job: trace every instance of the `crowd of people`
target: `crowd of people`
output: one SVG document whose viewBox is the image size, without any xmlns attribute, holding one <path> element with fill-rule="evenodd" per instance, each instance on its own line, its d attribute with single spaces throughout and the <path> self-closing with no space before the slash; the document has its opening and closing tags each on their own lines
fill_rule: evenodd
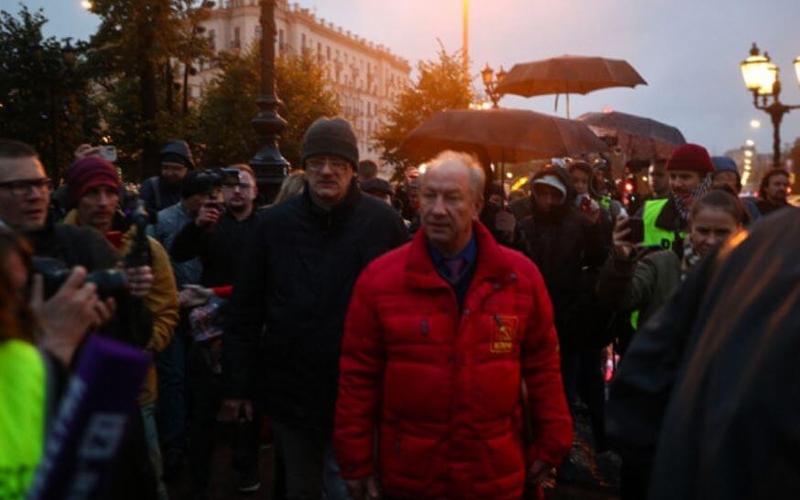
<svg viewBox="0 0 800 500">
<path fill-rule="evenodd" d="M 729 157 L 711 157 L 703 146 L 686 143 L 648 166 L 649 195 L 633 203 L 620 196 L 607 164 L 576 159 L 544 166 L 530 176 L 529 192 L 509 194 L 486 176 L 491 170 L 469 153 L 444 151 L 421 169 L 409 165 L 397 186 L 380 177 L 377 163 L 360 159 L 354 131 L 343 118 L 319 118 L 305 133 L 300 167 L 289 174 L 272 204 L 260 206 L 256 172 L 245 163 L 200 170 L 186 141 L 168 141 L 161 153 L 161 174 L 143 181 L 137 193 L 129 192 L 103 149 L 80 146 L 57 191 L 33 148 L 9 138 L 0 142 L 0 499 L 23 499 L 32 485 L 49 481 L 42 462 L 58 410 L 89 335 L 104 337 L 138 349 L 153 359 L 110 465 L 92 498 L 168 499 L 170 483 L 184 476 L 189 500 L 207 499 L 221 422 L 228 422 L 239 493 L 261 489 L 259 449 L 264 438 L 275 443 L 275 499 L 533 499 L 573 479 L 575 421 L 588 419 L 594 450 L 621 456 L 621 499 L 648 498 L 765 498 L 795 485 L 791 389 L 776 390 L 770 366 L 790 379 L 792 342 L 780 334 L 797 330 L 797 265 L 786 257 L 796 253 L 797 212 L 787 204 L 788 172 L 778 168 L 765 174 L 757 200 L 742 199 L 738 169 Z M 759 404 L 771 405 L 770 429 L 752 433 L 738 418 L 755 422 Z M 754 458 L 741 457 L 742 478 L 720 450 L 736 456 L 738 440 Z M 608 389 L 608 360 L 621 360 Z M 761 389 L 787 401 L 763 402 Z"/>
</svg>

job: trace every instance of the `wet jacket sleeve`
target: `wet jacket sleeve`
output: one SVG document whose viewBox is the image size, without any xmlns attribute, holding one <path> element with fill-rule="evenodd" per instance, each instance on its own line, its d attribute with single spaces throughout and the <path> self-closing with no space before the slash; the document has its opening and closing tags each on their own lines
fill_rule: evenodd
<svg viewBox="0 0 800 500">
<path fill-rule="evenodd" d="M 153 317 L 153 335 L 145 348 L 152 352 L 160 352 L 170 343 L 179 319 L 179 308 L 177 287 L 169 257 L 163 246 L 154 239 L 149 238 L 152 257 L 152 270 L 154 278 L 150 293 L 145 299 L 145 306 Z"/>
<path fill-rule="evenodd" d="M 375 432 L 379 411 L 384 368 L 384 349 L 377 312 L 373 304 L 369 285 L 370 275 L 368 267 L 356 283 L 346 319 L 340 361 L 339 389 L 335 416 L 334 447 L 342 477 L 348 479 L 365 477 L 374 473 L 374 460 L 373 456 Z"/>
<path fill-rule="evenodd" d="M 528 464 L 538 459 L 552 465 L 559 465 L 571 448 L 573 437 L 573 426 L 563 389 L 560 367 L 559 346 L 554 324 L 553 310 L 542 276 L 535 268 L 532 274 L 533 284 L 533 302 L 522 348 L 522 374 L 527 387 L 529 412 L 532 419 L 532 441 L 527 451 Z"/>
</svg>

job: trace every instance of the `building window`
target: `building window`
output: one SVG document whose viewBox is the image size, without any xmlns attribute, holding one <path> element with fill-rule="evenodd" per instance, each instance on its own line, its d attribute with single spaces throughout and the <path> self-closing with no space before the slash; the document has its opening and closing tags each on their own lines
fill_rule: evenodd
<svg viewBox="0 0 800 500">
<path fill-rule="evenodd" d="M 307 39 L 306 34 L 302 34 L 301 37 L 301 49 L 305 49 L 306 47 Z"/>
<path fill-rule="evenodd" d="M 210 47 L 212 51 L 212 52 L 216 52 L 216 42 L 215 29 L 214 31 L 213 29 L 208 31 L 208 39 Z"/>
<path fill-rule="evenodd" d="M 326 47 L 326 57 L 329 62 L 331 59 L 331 49 L 329 45 L 327 46 Z"/>
<path fill-rule="evenodd" d="M 262 32 L 261 27 L 260 25 L 256 25 L 254 28 L 254 36 L 256 40 L 260 40 L 262 36 Z"/>
<path fill-rule="evenodd" d="M 232 47 L 233 49 L 237 49 L 241 48 L 240 28 L 235 26 L 234 31 L 234 37 L 232 43 Z"/>
</svg>

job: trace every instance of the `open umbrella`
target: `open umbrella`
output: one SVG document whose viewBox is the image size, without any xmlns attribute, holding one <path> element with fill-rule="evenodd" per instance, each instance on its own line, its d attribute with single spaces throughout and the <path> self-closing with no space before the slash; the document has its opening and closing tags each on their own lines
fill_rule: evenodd
<svg viewBox="0 0 800 500">
<path fill-rule="evenodd" d="M 614 137 L 617 141 L 617 146 L 631 159 L 667 158 L 675 147 L 687 142 L 678 128 L 663 123 L 649 118 L 619 112 L 609 111 L 582 114 L 577 120 L 586 124 L 600 137 Z"/>
<path fill-rule="evenodd" d="M 437 112 L 406 136 L 401 146 L 402 151 L 422 157 L 431 157 L 443 150 L 450 149 L 476 153 L 484 159 L 497 163 L 513 163 L 555 157 L 574 156 L 590 152 L 604 151 L 608 147 L 584 124 L 577 121 L 527 110 L 501 108 L 485 110 L 452 110 Z"/>
<path fill-rule="evenodd" d="M 629 63 L 623 60 L 569 55 L 525 63 L 515 64 L 498 85 L 496 91 L 502 94 L 513 94 L 528 97 L 552 94 L 567 94 L 567 113 L 569 117 L 569 93 L 576 93 L 584 95 L 595 90 L 613 87 L 634 87 L 639 84 L 648 84 Z"/>
</svg>

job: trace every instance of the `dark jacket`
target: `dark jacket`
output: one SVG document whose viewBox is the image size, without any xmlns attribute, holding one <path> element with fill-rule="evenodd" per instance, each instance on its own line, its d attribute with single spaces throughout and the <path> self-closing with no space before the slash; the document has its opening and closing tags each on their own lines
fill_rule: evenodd
<svg viewBox="0 0 800 500">
<path fill-rule="evenodd" d="M 141 184 L 140 193 L 140 198 L 145 202 L 145 206 L 149 214 L 154 214 L 181 201 L 181 192 L 182 188 L 181 183 L 169 185 L 159 176 L 155 176 L 147 179 Z"/>
<path fill-rule="evenodd" d="M 597 285 L 598 297 L 602 303 L 611 308 L 626 311 L 641 310 L 638 323 L 642 325 L 665 304 L 681 282 L 681 261 L 672 250 L 658 250 L 647 254 L 640 258 L 626 258 L 615 255 L 610 256 L 600 272 Z"/>
<path fill-rule="evenodd" d="M 786 497 L 800 490 L 796 424 L 800 406 L 797 366 L 800 311 L 798 244 L 800 212 L 787 210 L 761 220 L 748 238 L 734 237 L 698 265 L 672 300 L 636 336 L 620 366 L 611 390 L 607 416 L 608 430 L 618 441 L 632 447 L 658 446 L 649 498 L 656 500 L 670 498 L 720 500 L 756 499 Z"/>
<path fill-rule="evenodd" d="M 371 260 L 406 241 L 406 232 L 402 221 L 391 207 L 378 200 L 361 194 L 353 182 L 342 203 L 327 212 L 313 203 L 307 187 L 302 196 L 297 196 L 262 212 L 243 255 L 231 302 L 231 319 L 223 339 L 223 368 L 225 395 L 235 398 L 260 397 L 268 414 L 278 421 L 299 427 L 330 431 L 336 395 L 339 353 L 344 320 L 353 286 L 359 273 Z M 263 348 L 259 354 L 259 337 L 265 325 L 266 331 Z"/>
<path fill-rule="evenodd" d="M 240 222 L 227 211 L 216 224 L 207 228 L 201 228 L 193 223 L 186 224 L 176 237 L 170 250 L 170 256 L 177 262 L 183 262 L 198 257 L 202 265 L 203 272 L 200 282 L 204 287 L 215 287 L 234 284 L 237 268 L 244 250 L 247 236 L 251 233 L 258 221 L 255 210 L 250 216 Z"/>
<path fill-rule="evenodd" d="M 543 276 L 555 310 L 556 329 L 563 349 L 568 351 L 581 348 L 582 338 L 589 333 L 585 324 L 574 320 L 586 317 L 586 311 L 578 310 L 586 294 L 594 295 L 594 285 L 590 275 L 583 271 L 585 267 L 596 268 L 602 264 L 608 254 L 608 242 L 601 223 L 592 224 L 580 210 L 574 207 L 568 193 L 565 203 L 554 212 L 540 213 L 533 202 L 533 214 L 519 224 L 518 247 L 537 265 Z M 569 179 L 562 179 L 566 186 L 571 187 Z M 560 174 L 556 167 L 549 171 Z"/>
</svg>

